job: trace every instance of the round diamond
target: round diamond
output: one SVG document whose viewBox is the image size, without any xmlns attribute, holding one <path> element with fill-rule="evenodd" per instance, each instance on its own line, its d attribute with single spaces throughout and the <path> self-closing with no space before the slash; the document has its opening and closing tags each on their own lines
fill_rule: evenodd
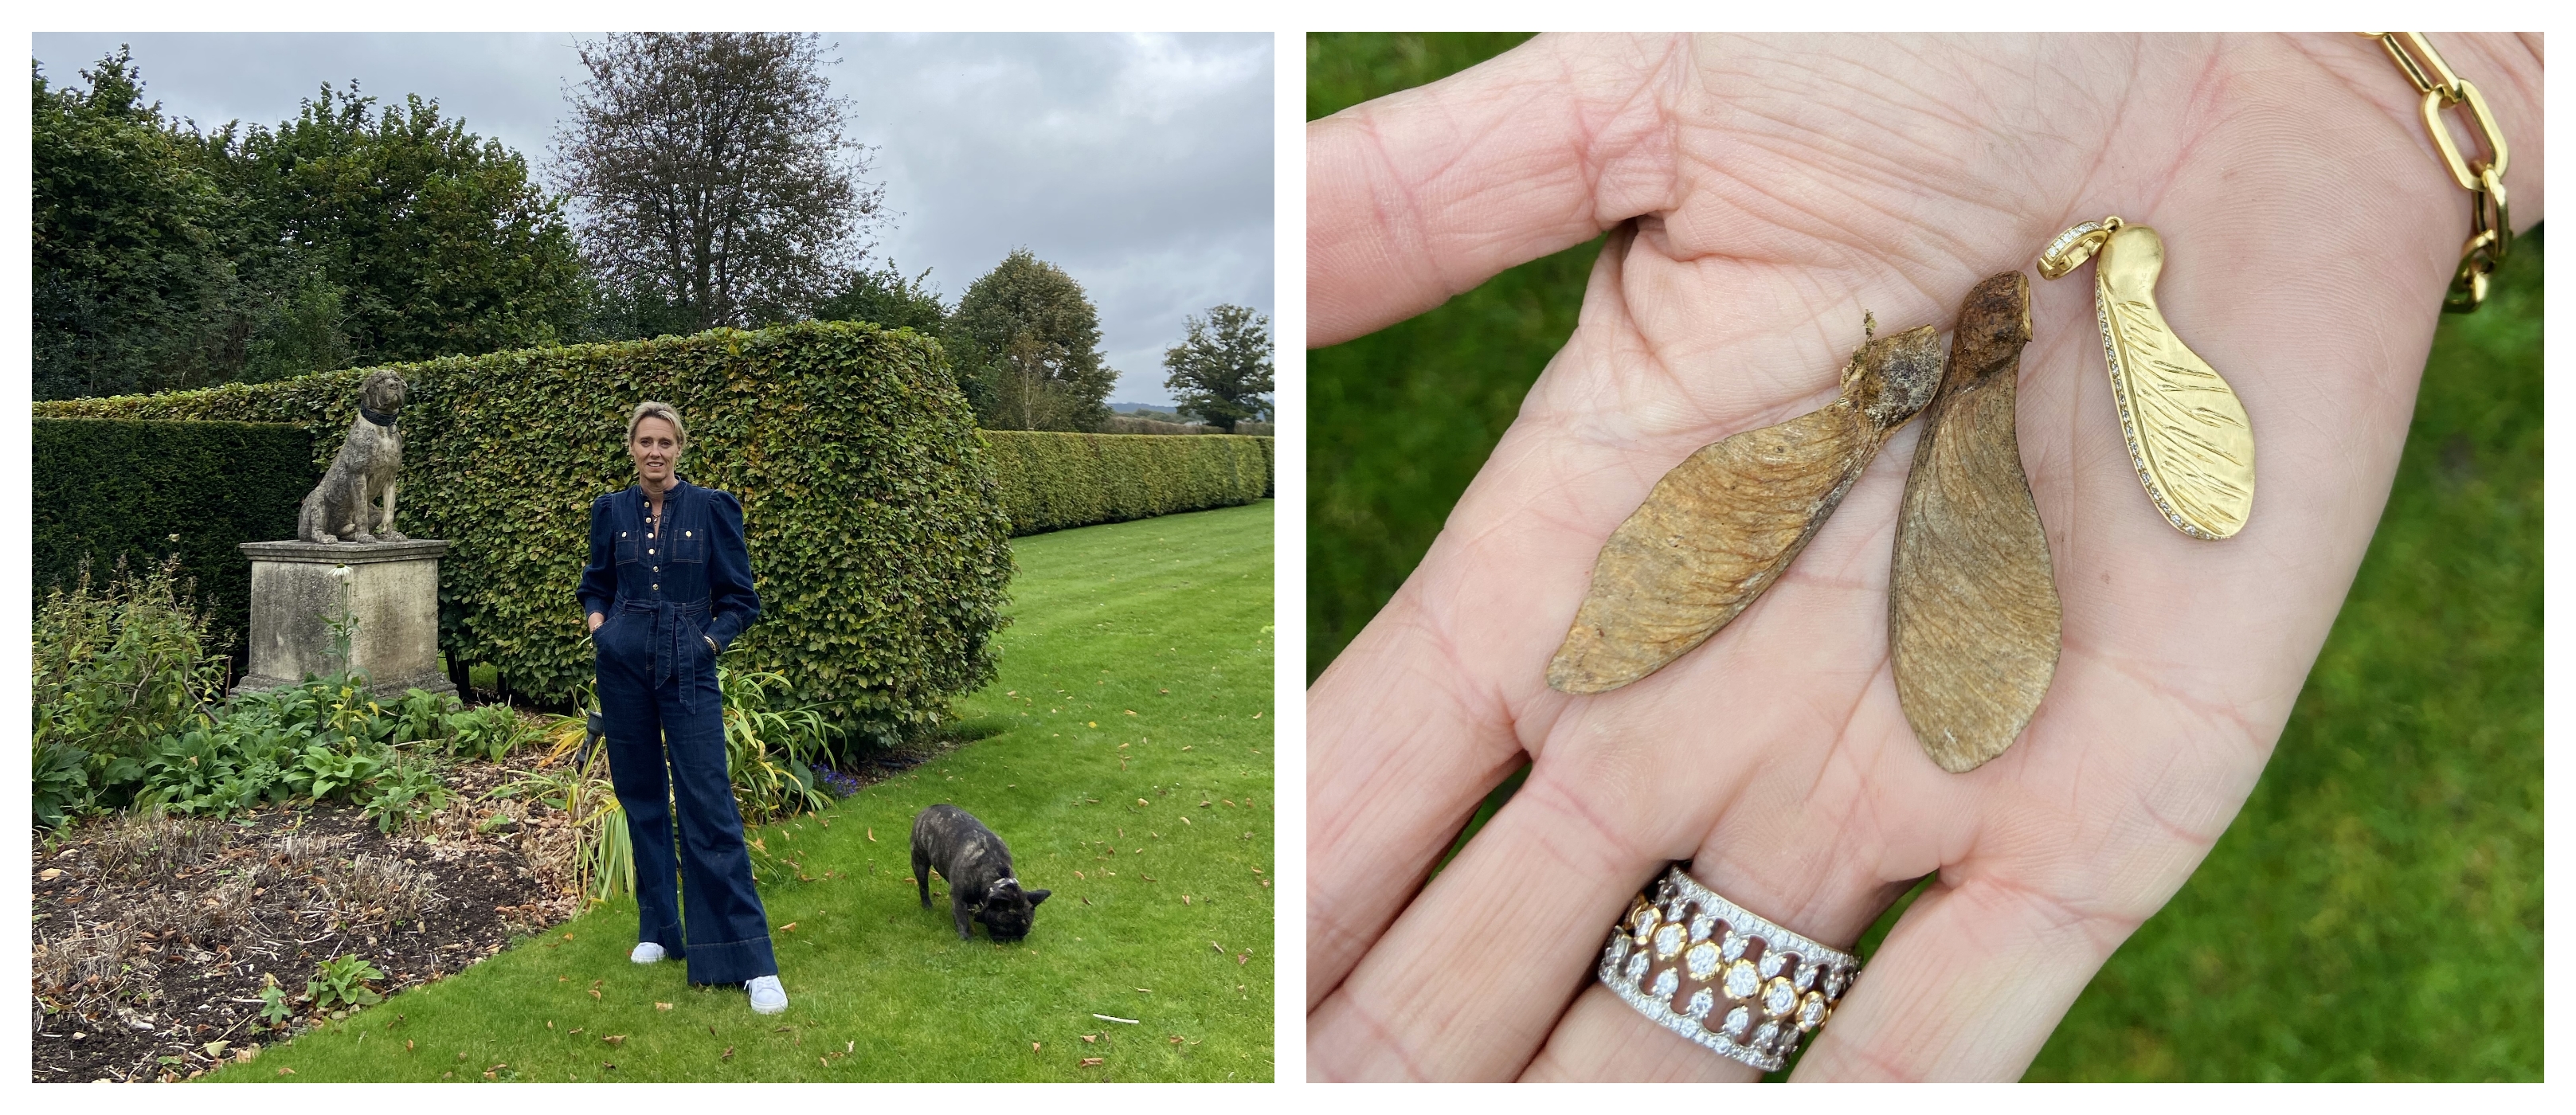
<svg viewBox="0 0 2576 1115">
<path fill-rule="evenodd" d="M 1642 978 L 1650 963 L 1650 957 L 1642 951 L 1630 957 L 1626 965 L 1627 978 L 1631 983 Z"/>
<path fill-rule="evenodd" d="M 1847 985 L 1847 977 L 1842 969 L 1836 968 L 1827 971 L 1824 977 L 1824 990 L 1827 997 L 1839 999 Z"/>
<path fill-rule="evenodd" d="M 1690 922 L 1690 936 L 1693 941 L 1706 941 L 1714 934 L 1716 923 L 1715 919 L 1703 911 Z"/>
<path fill-rule="evenodd" d="M 1766 979 L 1779 975 L 1787 963 L 1787 955 L 1775 949 L 1767 949 L 1760 961 L 1759 974 Z"/>
<path fill-rule="evenodd" d="M 1776 1022 L 1764 1021 L 1755 1031 L 1750 1040 L 1750 1044 L 1757 1047 L 1767 1046 L 1780 1034 L 1780 1028 Z"/>
<path fill-rule="evenodd" d="M 1796 990 L 1786 978 L 1775 977 L 1768 982 L 1763 991 L 1762 1005 L 1767 1014 L 1775 1018 L 1787 1016 L 1796 1008 L 1798 997 Z"/>
<path fill-rule="evenodd" d="M 1703 1019 L 1714 1006 L 1714 998 L 1708 989 L 1703 988 L 1696 991 L 1689 1001 L 1683 1013 L 1695 1021 Z"/>
<path fill-rule="evenodd" d="M 1685 941 L 1686 931 L 1683 925 L 1669 922 L 1659 927 L 1655 932 L 1653 938 L 1656 954 L 1659 959 L 1671 957 L 1680 950 Z"/>
<path fill-rule="evenodd" d="M 1819 966 L 1813 963 L 1804 963 L 1798 967 L 1791 981 L 1799 990 L 1806 991 L 1814 987 L 1819 971 Z"/>
<path fill-rule="evenodd" d="M 1705 982 L 1722 964 L 1717 946 L 1710 942 L 1703 941 L 1689 948 L 1684 957 L 1684 964 L 1691 978 Z"/>
<path fill-rule="evenodd" d="M 1802 997 L 1796 1017 L 1798 1029 L 1802 1032 L 1811 1031 L 1821 1024 L 1825 1015 L 1826 1007 L 1823 996 L 1811 991 Z"/>
<path fill-rule="evenodd" d="M 1630 943 L 1628 937 L 1624 933 L 1613 936 L 1608 947 L 1608 957 L 1613 966 L 1623 963 L 1630 949 Z"/>
<path fill-rule="evenodd" d="M 1747 1008 L 1739 1006 L 1732 1009 L 1726 1016 L 1720 1028 L 1722 1032 L 1732 1036 L 1742 1036 L 1751 1022 L 1751 1015 Z"/>
<path fill-rule="evenodd" d="M 1667 999 L 1678 988 L 1679 978 L 1673 969 L 1667 968 L 1658 973 L 1652 987 L 1652 994 L 1659 1000 Z"/>
<path fill-rule="evenodd" d="M 1727 994 L 1734 999 L 1751 1000 L 1760 990 L 1760 979 L 1752 962 L 1738 959 L 1727 968 L 1722 986 Z"/>
<path fill-rule="evenodd" d="M 1731 929 L 1725 933 L 1722 943 L 1722 958 L 1730 962 L 1739 959 L 1746 950 L 1749 943 L 1749 939 Z"/>
</svg>

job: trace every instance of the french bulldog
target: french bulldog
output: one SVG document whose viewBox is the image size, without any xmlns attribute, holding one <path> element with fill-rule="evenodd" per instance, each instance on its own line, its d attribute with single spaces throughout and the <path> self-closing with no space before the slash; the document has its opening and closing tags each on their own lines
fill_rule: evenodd
<svg viewBox="0 0 2576 1115">
<path fill-rule="evenodd" d="M 1024 890 L 1014 875 L 1010 853 L 1002 839 L 974 817 L 949 803 L 929 806 L 917 816 L 911 835 L 911 861 L 923 908 L 930 909 L 930 874 L 934 868 L 948 884 L 955 926 L 960 940 L 972 940 L 972 921 L 981 921 L 995 941 L 1020 940 L 1029 933 L 1035 908 L 1052 894 L 1048 889 Z"/>
</svg>

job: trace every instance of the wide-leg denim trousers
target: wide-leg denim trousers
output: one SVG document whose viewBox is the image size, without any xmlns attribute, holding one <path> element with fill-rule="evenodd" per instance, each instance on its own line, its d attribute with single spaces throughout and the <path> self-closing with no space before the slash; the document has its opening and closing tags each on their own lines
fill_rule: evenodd
<svg viewBox="0 0 2576 1115">
<path fill-rule="evenodd" d="M 627 602 L 612 610 L 595 636 L 598 693 L 614 789 L 626 814 L 636 866 L 640 942 L 659 943 L 670 957 L 685 959 L 691 984 L 737 984 L 778 972 L 727 770 L 721 703 L 713 659 L 687 609 Z"/>
</svg>

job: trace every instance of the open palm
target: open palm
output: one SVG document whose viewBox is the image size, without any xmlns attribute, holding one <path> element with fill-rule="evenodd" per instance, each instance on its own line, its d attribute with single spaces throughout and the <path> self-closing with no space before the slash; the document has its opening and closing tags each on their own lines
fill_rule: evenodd
<svg viewBox="0 0 2576 1115">
<path fill-rule="evenodd" d="M 2186 880 L 2253 787 L 2361 559 L 2396 467 L 2443 288 L 2467 227 L 2466 198 L 2439 168 L 2404 81 L 2366 38 L 2315 37 L 1928 39 L 1542 38 L 1474 70 L 1309 125 L 1309 344 L 1330 344 L 1423 311 L 1505 267 L 1613 230 L 1590 281 L 1579 322 L 1410 580 L 1309 691 L 1309 1069 L 1317 1078 L 1727 1078 L 1753 1074 L 1656 1028 L 1587 980 L 1608 925 L 1669 859 L 1745 907 L 1818 940 L 1847 944 L 1913 880 L 1936 872 L 1801 1063 L 1800 1077 L 2016 1077 L 2097 967 Z M 1951 776 L 1923 755 L 1899 707 L 1886 649 L 1889 552 L 1916 432 L 1899 432 L 1778 584 L 1718 635 L 1649 678 L 1603 696 L 1567 697 L 1544 683 L 1603 541 L 1663 473 L 1705 444 L 1824 405 L 1870 311 L 1883 330 L 1950 325 L 1975 282 L 2030 263 L 2061 228 L 2109 213 L 2158 229 L 2169 257 L 2157 295 L 2176 333 L 2229 380 L 2252 418 L 2259 483 L 2250 525 L 2224 543 L 2188 540 L 2157 516 L 2128 464 L 2094 327 L 2090 271 L 2035 287 L 2019 386 L 2019 441 L 2064 604 L 2063 651 L 2050 691 L 2018 744 L 1977 771 Z M 2444 36 L 2435 43 L 2483 92 L 2507 132 L 2516 225 L 2541 217 L 2538 40 Z M 1422 880 L 1480 797 L 1526 756 L 1529 782 L 1436 880 Z"/>
</svg>

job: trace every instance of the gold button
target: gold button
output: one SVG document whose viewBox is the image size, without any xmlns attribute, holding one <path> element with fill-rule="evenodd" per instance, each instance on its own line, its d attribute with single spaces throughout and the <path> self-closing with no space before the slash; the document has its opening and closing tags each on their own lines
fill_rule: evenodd
<svg viewBox="0 0 2576 1115">
<path fill-rule="evenodd" d="M 648 547 L 648 556 L 657 552 L 653 549 Z"/>
<path fill-rule="evenodd" d="M 658 591 L 658 583 L 651 585 L 653 590 Z"/>
<path fill-rule="evenodd" d="M 693 531 L 684 531 L 684 536 L 693 536 Z"/>
</svg>

